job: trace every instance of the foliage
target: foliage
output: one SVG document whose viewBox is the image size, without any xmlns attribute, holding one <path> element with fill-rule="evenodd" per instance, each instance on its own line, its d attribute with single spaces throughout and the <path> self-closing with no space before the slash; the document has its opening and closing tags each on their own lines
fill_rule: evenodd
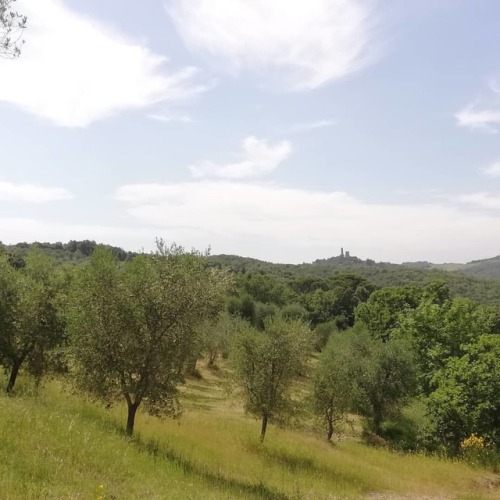
<svg viewBox="0 0 500 500">
<path fill-rule="evenodd" d="M 246 293 L 240 296 L 230 296 L 227 305 L 227 310 L 230 315 L 234 317 L 238 317 L 247 321 L 251 325 L 261 330 L 264 330 L 264 324 L 267 318 L 274 317 L 278 311 L 278 307 L 272 302 L 267 303 L 257 302 L 249 295 Z"/>
<path fill-rule="evenodd" d="M 41 250 L 48 255 L 58 264 L 70 263 L 79 264 L 87 262 L 95 249 L 101 247 L 108 249 L 121 261 L 131 260 L 137 253 L 126 251 L 119 247 L 108 245 L 99 244 L 92 240 L 83 240 L 81 241 L 71 240 L 67 243 L 57 242 L 53 243 L 45 242 L 39 242 L 29 243 L 23 242 L 12 245 L 0 245 L 0 254 L 3 250 L 17 267 L 23 267 L 23 262 L 30 249 L 37 248 Z"/>
<path fill-rule="evenodd" d="M 367 301 L 376 288 L 371 282 L 359 275 L 346 273 L 334 277 L 329 280 L 330 286 L 330 290 L 334 291 L 337 297 L 336 301 L 338 310 L 336 316 L 345 316 L 347 326 L 353 326 L 355 319 L 355 310 L 358 305 Z"/>
<path fill-rule="evenodd" d="M 254 325 L 256 322 L 256 305 L 253 299 L 249 295 L 245 294 L 241 296 L 230 296 L 228 300 L 227 306 L 227 310 L 230 315 L 239 317 L 249 322 L 249 324 Z"/>
<path fill-rule="evenodd" d="M 330 321 L 332 319 L 340 312 L 337 303 L 337 296 L 332 290 L 325 291 L 319 288 L 312 292 L 302 296 L 301 299 L 308 313 L 309 319 L 313 326 Z"/>
<path fill-rule="evenodd" d="M 416 387 L 416 372 L 410 344 L 405 339 L 394 339 L 384 342 L 378 339 L 373 339 L 367 331 L 361 328 L 356 328 L 345 334 L 349 343 L 345 357 L 345 362 L 348 366 L 351 378 L 357 386 L 357 399 L 356 406 L 359 412 L 369 418 L 373 431 L 380 435 L 382 422 L 387 418 L 393 416 L 399 412 L 402 406 L 415 391 Z"/>
<path fill-rule="evenodd" d="M 310 332 L 308 326 L 297 320 L 285 320 L 278 317 L 268 319 L 265 323 L 265 330 L 261 331 L 248 327 L 238 335 L 235 341 L 231 355 L 235 372 L 236 382 L 240 387 L 244 400 L 245 410 L 252 415 L 262 419 L 261 440 L 265 437 L 268 422 L 282 422 L 289 417 L 293 407 L 293 402 L 291 392 L 292 384 L 300 375 L 303 371 L 306 358 L 309 351 Z"/>
<path fill-rule="evenodd" d="M 203 260 L 197 255 L 184 253 L 180 247 L 152 255 L 139 255 L 121 268 L 116 258 L 106 249 L 97 249 L 92 256 L 91 264 L 81 270 L 74 292 L 70 322 L 73 340 L 77 384 L 88 393 L 110 405 L 118 399 L 125 398 L 128 406 L 127 432 L 132 435 L 137 408 L 142 402 L 149 413 L 155 415 L 177 415 L 176 385 L 182 378 L 182 371 L 196 338 L 196 327 L 205 318 L 214 317 L 222 309 L 227 280 L 220 271 L 205 268 Z"/>
<path fill-rule="evenodd" d="M 348 274 L 333 277 L 327 281 L 328 287 L 326 290 L 319 287 L 312 291 L 301 296 L 301 300 L 305 307 L 309 313 L 309 319 L 312 325 L 317 325 L 339 317 L 338 326 L 346 328 L 354 325 L 354 312 L 356 308 L 361 302 L 366 301 L 375 288 L 372 284 L 360 276 Z"/>
<path fill-rule="evenodd" d="M 284 280 L 288 280 L 292 288 L 298 293 L 309 293 L 318 288 L 328 290 L 330 286 L 324 286 L 322 280 L 327 280 L 332 277 L 347 274 L 354 274 L 364 278 L 378 288 L 397 287 L 412 285 L 418 287 L 424 287 L 437 280 L 445 281 L 452 297 L 460 296 L 469 298 L 485 304 L 497 305 L 500 299 L 500 283 L 497 281 L 482 279 L 440 269 L 417 269 L 402 265 L 386 263 L 376 263 L 368 259 L 364 261 L 352 258 L 346 259 L 335 258 L 322 260 L 318 260 L 311 264 L 306 263 L 297 265 L 287 264 L 277 264 L 251 259 L 234 256 L 210 256 L 209 261 L 212 266 L 228 267 L 238 274 L 258 272 Z M 300 283 L 296 285 L 303 277 L 306 281 L 304 288 L 299 292 Z M 308 279 L 313 284 L 316 280 L 317 285 L 312 284 L 310 288 L 306 287 Z"/>
<path fill-rule="evenodd" d="M 312 275 L 308 275 L 304 276 L 298 276 L 294 277 L 289 280 L 288 284 L 293 291 L 299 295 L 301 295 L 314 292 L 315 290 L 320 289 L 326 292 L 330 287 L 328 281 L 324 278 Z"/>
<path fill-rule="evenodd" d="M 61 343 L 63 338 L 63 322 L 59 313 L 58 290 L 53 264 L 50 258 L 35 248 L 28 254 L 25 267 L 18 269 L 12 268 L 5 258 L 0 261 L 0 303 L 0 360 L 6 370 L 11 370 L 6 392 L 11 392 L 14 387 L 21 365 L 26 364 L 29 372 L 39 381 L 46 369 L 47 357 L 47 351 Z"/>
<path fill-rule="evenodd" d="M 327 439 L 331 441 L 336 423 L 344 419 L 347 413 L 352 407 L 355 400 L 356 384 L 350 372 L 348 345 L 342 335 L 338 333 L 331 337 L 329 342 L 322 354 L 314 378 L 312 393 L 313 412 L 322 419 L 327 435 Z"/>
<path fill-rule="evenodd" d="M 21 47 L 24 42 L 21 38 L 22 32 L 26 27 L 27 23 L 27 17 L 20 14 L 12 9 L 12 4 L 17 0 L 0 0 L 0 57 L 9 58 L 14 58 L 19 56 L 21 52 Z"/>
<path fill-rule="evenodd" d="M 208 366 L 214 366 L 219 358 L 226 359 L 228 356 L 232 338 L 243 327 L 239 318 L 230 316 L 226 313 L 218 316 L 215 321 L 206 321 L 201 324 L 201 343 L 203 351 L 207 354 L 208 361 L 207 362 Z"/>
<path fill-rule="evenodd" d="M 445 450 L 464 455 L 463 443 L 473 435 L 485 440 L 484 455 L 489 457 L 498 452 L 498 337 L 499 320 L 496 309 L 466 299 L 454 297 L 448 282 L 432 281 L 424 287 L 404 286 L 378 290 L 365 278 L 344 271 L 355 265 L 362 272 L 379 270 L 388 280 L 397 268 L 352 258 L 299 266 L 281 266 L 249 260 L 234 278 L 230 296 L 227 275 L 216 264 L 197 254 L 187 254 L 179 247 L 168 248 L 160 240 L 157 254 L 136 256 L 114 247 L 103 248 L 92 240 L 49 244 L 0 246 L 0 362 L 11 375 L 7 390 L 12 390 L 21 365 L 39 380 L 52 363 L 60 373 L 74 372 L 79 387 L 109 405 L 122 398 L 128 402 L 127 432 L 132 433 L 136 410 L 142 404 L 152 415 L 178 414 L 177 386 L 204 350 L 211 365 L 225 357 L 231 342 L 236 346 L 232 356 L 249 413 L 262 418 L 262 439 L 269 421 L 283 422 L 295 409 L 293 383 L 304 371 L 304 359 L 313 341 L 317 350 L 323 350 L 315 380 L 304 380 L 302 385 L 314 385 L 315 412 L 322 417 L 330 434 L 348 406 L 368 417 L 372 429 L 379 433 L 384 422 L 384 438 L 401 434 L 410 448 L 424 443 L 432 450 Z M 415 391 L 415 365 L 427 412 L 412 423 L 401 418 L 388 422 Z M 71 357 L 64 357 L 68 342 L 61 311 L 66 310 L 72 337 Z M 283 368 L 285 384 L 275 373 L 275 368 L 286 361 L 296 369 Z M 61 262 L 80 262 L 82 266 L 54 266 L 53 255 Z M 402 269 L 397 279 L 411 276 L 415 269 Z M 242 372 L 255 374 L 250 384 L 243 381 Z M 357 329 L 341 333 L 357 318 Z M 321 269 L 322 276 L 307 274 L 312 269 Z M 331 337 L 335 347 L 324 348 Z M 225 302 L 228 314 L 219 314 Z M 311 335 L 307 322 L 316 327 Z M 292 343 L 293 331 L 301 332 Z M 464 278 L 462 285 L 472 284 Z"/>
<path fill-rule="evenodd" d="M 281 314 L 284 319 L 292 320 L 292 319 L 305 321 L 308 315 L 307 311 L 301 304 L 297 303 L 291 303 L 281 308 Z"/>
<path fill-rule="evenodd" d="M 392 332 L 398 323 L 399 315 L 417 307 L 421 300 L 422 292 L 420 288 L 413 286 L 405 286 L 401 287 L 392 287 L 384 288 L 373 293 L 365 303 L 361 303 L 355 310 L 356 321 L 363 323 L 374 338 L 388 340 L 391 336 Z"/>
<path fill-rule="evenodd" d="M 500 335 L 481 335 L 473 342 L 463 347 L 463 356 L 450 358 L 442 369 L 436 374 L 434 382 L 437 387 L 435 391 L 431 393 L 429 400 L 429 412 L 436 426 L 436 436 L 439 441 L 447 446 L 455 453 L 459 451 L 461 445 L 467 447 L 471 442 L 467 441 L 473 435 L 480 436 L 482 440 L 500 449 Z"/>
<path fill-rule="evenodd" d="M 257 273 L 247 273 L 238 277 L 236 281 L 237 287 L 245 294 L 249 295 L 255 302 L 260 302 L 266 304 L 271 303 L 278 306 L 282 306 L 289 302 L 294 297 L 294 293 L 279 279 L 268 275 Z"/>
<path fill-rule="evenodd" d="M 317 325 L 313 332 L 314 342 L 314 347 L 316 351 L 320 352 L 324 349 L 328 342 L 332 334 L 339 331 L 339 329 L 335 321 L 331 321 Z"/>
<path fill-rule="evenodd" d="M 344 280 L 343 276 L 352 275 L 363 278 L 374 288 L 397 287 L 410 285 L 424 287 L 437 280 L 445 281 L 452 297 L 460 296 L 469 298 L 485 304 L 498 305 L 500 298 L 500 282 L 466 276 L 457 272 L 448 272 L 440 268 L 416 269 L 403 265 L 384 263 L 376 263 L 368 259 L 364 261 L 353 257 L 319 260 L 312 264 L 277 264 L 235 256 L 218 255 L 207 257 L 207 262 L 210 267 L 228 269 L 235 274 L 237 282 L 248 280 L 247 276 L 251 275 L 249 287 L 250 292 L 246 292 L 244 287 L 238 286 L 238 295 L 255 291 L 257 296 L 254 300 L 262 302 L 272 302 L 279 306 L 298 301 L 298 296 L 315 291 L 319 288 L 325 291 L 336 288 L 335 279 Z M 0 245 L 0 253 L 2 246 L 5 252 L 15 257 L 24 257 L 31 246 L 38 246 L 51 256 L 57 263 L 66 262 L 78 263 L 87 261 L 92 250 L 98 246 L 104 246 L 112 251 L 121 261 L 130 260 L 135 254 L 117 247 L 102 245 L 90 240 L 78 241 L 73 240 L 67 243 L 19 243 L 15 245 Z M 275 287 L 268 278 L 279 284 Z M 254 275 L 263 277 L 253 280 Z M 490 260 L 497 262 L 498 258 Z"/>
<path fill-rule="evenodd" d="M 262 303 L 258 302 L 260 303 L 256 303 L 255 314 L 255 319 L 253 325 L 260 330 L 264 330 L 266 322 L 278 314 L 278 308 L 275 304 L 271 303 Z"/>
<path fill-rule="evenodd" d="M 467 438 L 462 441 L 460 445 L 460 457 L 471 464 L 492 468 L 495 472 L 498 472 L 500 468 L 500 450 L 497 446 L 496 449 L 491 443 L 487 442 L 484 438 L 473 433 Z"/>
<path fill-rule="evenodd" d="M 5 258 L 0 259 L 0 361 L 5 368 L 10 367 L 12 361 L 8 358 L 11 358 L 11 352 L 15 347 L 15 341 L 17 330 L 16 326 L 17 318 L 16 318 L 19 290 L 18 282 L 19 278 L 18 274 Z"/>
<path fill-rule="evenodd" d="M 460 357 L 464 352 L 464 346 L 474 341 L 483 334 L 491 333 L 497 321 L 496 313 L 493 308 L 479 304 L 467 299 L 457 298 L 439 303 L 435 303 L 433 297 L 425 298 L 419 306 L 402 317 L 396 335 L 410 339 L 414 347 L 419 371 L 420 387 L 427 396 L 437 387 L 436 373 L 445 366 L 448 359 L 454 357 Z"/>
</svg>

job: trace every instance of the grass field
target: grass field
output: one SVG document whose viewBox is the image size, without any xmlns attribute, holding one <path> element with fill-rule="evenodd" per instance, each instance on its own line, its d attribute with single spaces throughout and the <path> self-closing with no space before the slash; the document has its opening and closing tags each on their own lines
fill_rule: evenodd
<svg viewBox="0 0 500 500">
<path fill-rule="evenodd" d="M 30 382 L 22 377 L 15 397 L 0 396 L 0 499 L 135 499 L 200 499 L 249 498 L 294 499 L 366 498 L 381 499 L 439 499 L 443 498 L 478 499 L 500 498 L 500 477 L 488 471 L 471 468 L 462 463 L 415 455 L 400 455 L 381 448 L 368 447 L 350 436 L 333 445 L 308 430 L 280 430 L 271 425 L 264 445 L 259 444 L 259 423 L 243 414 L 239 404 L 226 396 L 216 372 L 203 370 L 203 379 L 189 380 L 181 392 L 185 411 L 179 420 L 161 420 L 139 413 L 136 424 L 136 436 L 132 439 L 126 438 L 121 430 L 125 420 L 125 408 L 121 405 L 109 411 L 67 392 L 59 381 L 46 382 L 36 395 Z"/>
</svg>

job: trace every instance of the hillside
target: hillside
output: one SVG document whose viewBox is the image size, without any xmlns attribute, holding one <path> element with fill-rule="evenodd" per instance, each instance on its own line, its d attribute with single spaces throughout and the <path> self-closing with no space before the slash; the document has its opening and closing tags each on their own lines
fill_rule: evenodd
<svg viewBox="0 0 500 500">
<path fill-rule="evenodd" d="M 415 268 L 410 266 L 387 263 L 377 263 L 370 259 L 362 260 L 355 257 L 334 257 L 327 259 L 317 260 L 312 263 L 294 264 L 276 264 L 249 258 L 227 255 L 219 255 L 209 257 L 210 264 L 224 267 L 228 267 L 237 273 L 256 272 L 278 276 L 286 279 L 297 276 L 314 275 L 324 277 L 342 274 L 357 274 L 367 279 L 378 287 L 410 285 L 424 286 L 435 280 L 444 280 L 448 285 L 453 296 L 467 297 L 482 303 L 494 305 L 500 304 L 500 281 L 478 278 L 457 272 L 453 272 L 435 268 Z"/>
<path fill-rule="evenodd" d="M 486 259 L 472 261 L 465 264 L 457 264 L 453 263 L 443 264 L 435 264 L 428 262 L 409 262 L 402 264 L 406 266 L 419 269 L 434 269 L 448 271 L 454 271 L 472 277 L 486 279 L 500 280 L 500 256 Z"/>
<path fill-rule="evenodd" d="M 29 243 L 23 242 L 11 245 L 4 244 L 0 241 L 0 253 L 5 253 L 15 261 L 21 262 L 31 248 L 35 246 L 40 248 L 54 259 L 58 264 L 69 263 L 80 263 L 87 260 L 97 246 L 104 246 L 113 252 L 119 260 L 123 261 L 132 258 L 136 253 L 127 251 L 119 247 L 103 244 L 99 244 L 92 240 L 87 240 L 79 241 L 71 240 L 66 243 L 58 242 L 54 243 L 44 242 L 39 242 Z"/>
<path fill-rule="evenodd" d="M 409 285 L 425 286 L 434 280 L 444 280 L 448 285 L 453 296 L 467 297 L 486 304 L 500 305 L 500 256 L 495 258 L 475 261 L 465 264 L 446 264 L 438 265 L 427 262 L 405 263 L 401 265 L 382 262 L 378 263 L 370 259 L 363 260 L 345 253 L 346 255 L 317 260 L 312 263 L 295 264 L 276 264 L 252 258 L 232 255 L 215 255 L 209 257 L 209 264 L 213 266 L 227 267 L 237 273 L 256 272 L 278 276 L 287 279 L 298 276 L 313 275 L 325 277 L 343 274 L 356 274 L 367 279 L 378 287 Z M 84 240 L 65 243 L 20 243 L 13 245 L 4 245 L 0 243 L 0 250 L 6 253 L 15 261 L 24 258 L 31 247 L 35 245 L 40 247 L 60 264 L 67 263 L 78 264 L 86 261 L 99 244 L 94 241 Z M 108 245 L 101 245 L 108 248 L 122 261 L 132 258 L 136 253 Z"/>
<path fill-rule="evenodd" d="M 64 390 L 58 381 L 47 382 L 36 396 L 30 383 L 22 379 L 15 397 L 0 396 L 0 497 L 9 499 L 72 498 L 124 499 L 129 498 L 183 499 L 255 498 L 280 499 L 374 498 L 387 499 L 459 498 L 489 499 L 498 498 L 498 475 L 479 469 L 473 469 L 462 463 L 417 455 L 401 455 L 382 448 L 369 447 L 360 442 L 358 430 L 347 427 L 341 441 L 331 445 L 309 428 L 283 430 L 271 426 L 265 445 L 258 444 L 258 422 L 243 414 L 238 401 L 228 397 L 221 387 L 220 371 L 209 371 L 202 367 L 202 379 L 189 379 L 181 393 L 185 411 L 180 420 L 161 420 L 139 413 L 136 439 L 125 438 L 121 430 L 125 409 L 119 406 L 107 411 Z"/>
</svg>

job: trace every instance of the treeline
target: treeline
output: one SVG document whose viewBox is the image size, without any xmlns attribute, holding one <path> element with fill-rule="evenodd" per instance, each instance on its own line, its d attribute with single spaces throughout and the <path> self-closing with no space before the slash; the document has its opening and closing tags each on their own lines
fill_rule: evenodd
<svg viewBox="0 0 500 500">
<path fill-rule="evenodd" d="M 376 262 L 370 259 L 362 260 L 354 256 L 340 256 L 317 260 L 313 263 L 295 264 L 276 264 L 249 258 L 227 255 L 209 256 L 208 261 L 210 266 L 227 269 L 236 274 L 257 273 L 270 276 L 286 282 L 301 277 L 317 276 L 328 279 L 336 275 L 352 274 L 364 278 L 377 288 L 410 285 L 424 287 L 437 280 L 442 280 L 448 285 L 451 295 L 465 297 L 500 308 L 500 281 L 487 278 L 498 278 L 497 265 L 500 259 L 496 258 L 472 262 L 460 268 L 460 272 L 446 271 L 446 265 L 432 267 L 426 266 L 421 268 L 380 262 Z M 8 254 L 13 264 L 22 265 L 30 248 L 40 248 L 58 263 L 69 262 L 79 264 L 89 259 L 96 247 L 106 247 L 121 261 L 129 260 L 138 254 L 115 246 L 99 244 L 92 240 L 72 241 L 65 243 L 18 243 L 14 245 L 5 245 L 0 242 L 0 253 Z M 473 269 L 481 269 L 479 273 L 472 272 Z"/>
<path fill-rule="evenodd" d="M 63 263 L 67 262 L 80 263 L 88 259 L 97 247 L 105 247 L 121 261 L 129 260 L 138 253 L 127 251 L 119 247 L 97 243 L 93 240 L 83 240 L 79 241 L 71 240 L 67 243 L 57 242 L 53 243 L 43 242 L 38 242 L 30 243 L 22 242 L 12 245 L 6 245 L 0 242 L 0 253 L 8 256 L 12 265 L 19 267 L 23 267 L 25 263 L 25 259 L 31 248 L 38 248 L 54 259 L 56 263 Z"/>
<path fill-rule="evenodd" d="M 241 395 L 246 411 L 261 419 L 261 440 L 269 423 L 286 423 L 291 417 L 310 412 L 320 421 L 329 440 L 338 430 L 338 423 L 354 412 L 364 417 L 368 435 L 381 436 L 404 449 L 468 455 L 489 462 L 498 460 L 500 445 L 500 330 L 497 309 L 465 298 L 454 297 L 445 281 L 435 281 L 423 287 L 411 285 L 380 288 L 358 274 L 275 276 L 259 272 L 233 272 L 205 257 L 159 241 L 156 252 L 121 258 L 112 249 L 96 246 L 82 265 L 59 265 L 41 248 L 33 248 L 23 257 L 24 265 L 18 266 L 7 252 L 0 259 L 0 361 L 8 374 L 7 392 L 12 395 L 20 369 L 30 373 L 38 383 L 44 374 L 61 375 L 84 393 L 109 406 L 120 400 L 128 406 L 126 432 L 132 435 L 137 409 L 142 406 L 153 415 L 179 415 L 177 388 L 185 375 L 196 371 L 197 362 L 204 357 L 211 366 L 225 357 L 232 386 Z M 414 422 L 411 434 L 394 425 L 404 406 L 418 403 L 424 408 L 422 418 Z M 310 392 L 298 391 L 295 383 L 312 379 Z"/>
<path fill-rule="evenodd" d="M 236 256 L 221 255 L 210 257 L 209 262 L 215 266 L 232 269 L 236 274 L 257 273 L 268 275 L 284 280 L 291 280 L 298 277 L 318 276 L 324 278 L 330 278 L 335 275 L 354 274 L 364 278 L 378 288 L 411 285 L 424 287 L 437 280 L 444 281 L 449 288 L 452 296 L 466 297 L 485 304 L 489 304 L 499 307 L 500 301 L 500 282 L 490 279 L 483 279 L 465 275 L 458 272 L 454 272 L 437 269 L 421 269 L 389 263 L 377 263 L 370 259 L 362 260 L 355 257 L 335 257 L 297 265 L 289 264 L 277 264 Z"/>
</svg>

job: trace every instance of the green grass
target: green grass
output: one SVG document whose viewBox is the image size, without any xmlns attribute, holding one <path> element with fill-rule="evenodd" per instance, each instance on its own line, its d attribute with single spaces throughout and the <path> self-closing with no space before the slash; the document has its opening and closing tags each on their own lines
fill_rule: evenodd
<svg viewBox="0 0 500 500">
<path fill-rule="evenodd" d="M 64 391 L 58 381 L 47 382 L 38 395 L 30 393 L 30 383 L 22 379 L 15 397 L 0 396 L 0 498 L 103 499 L 165 498 L 170 499 L 250 498 L 293 499 L 361 498 L 379 494 L 379 498 L 500 498 L 499 476 L 461 463 L 416 455 L 400 455 L 384 449 L 368 447 L 349 437 L 334 445 L 305 430 L 280 430 L 271 425 L 264 445 L 258 443 L 259 423 L 243 414 L 239 404 L 227 397 L 218 383 L 219 373 L 202 370 L 204 379 L 190 381 L 181 393 L 186 413 L 178 420 L 161 420 L 139 413 L 136 424 L 136 437 L 128 440 L 121 431 L 125 418 L 125 408 L 121 405 L 108 411 Z"/>
</svg>

